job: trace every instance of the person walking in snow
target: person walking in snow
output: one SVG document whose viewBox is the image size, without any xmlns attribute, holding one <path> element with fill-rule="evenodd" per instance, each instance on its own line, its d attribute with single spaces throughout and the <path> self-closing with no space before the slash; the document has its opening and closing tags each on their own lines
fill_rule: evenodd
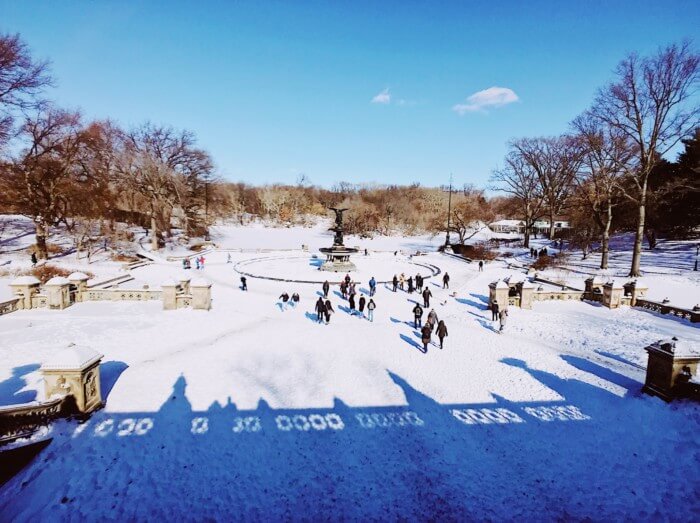
<svg viewBox="0 0 700 523">
<path fill-rule="evenodd" d="M 38 261 L 37 257 L 36 252 L 32 251 L 31 256 L 31 262 L 33 267 L 35 267 Z"/>
<path fill-rule="evenodd" d="M 344 278 L 344 282 L 345 280 L 346 285 L 349 285 L 351 281 L 351 278 L 349 274 L 347 272 Z"/>
<path fill-rule="evenodd" d="M 374 277 L 370 277 L 372 278 L 369 281 L 369 297 L 373 297 L 376 291 L 376 285 L 377 285 L 376 281 Z"/>
<path fill-rule="evenodd" d="M 199 257 L 195 257 L 195 264 L 196 270 L 199 270 L 200 268 L 200 261 Z"/>
<path fill-rule="evenodd" d="M 356 309 L 355 296 L 356 295 L 352 294 L 349 297 L 349 301 L 350 315 L 353 316 L 355 315 Z"/>
<path fill-rule="evenodd" d="M 423 344 L 423 352 L 427 354 L 428 346 L 431 341 L 431 335 L 432 331 L 429 325 L 427 324 L 421 329 L 421 340 Z"/>
<path fill-rule="evenodd" d="M 366 299 L 365 299 L 364 295 L 361 295 L 359 300 L 358 305 L 360 316 L 360 317 L 364 318 L 364 311 L 366 303 Z"/>
<path fill-rule="evenodd" d="M 327 279 L 323 284 L 322 287 L 323 293 L 323 297 L 327 299 L 328 295 L 330 288 L 330 284 Z"/>
<path fill-rule="evenodd" d="M 436 332 L 440 342 L 440 349 L 443 349 L 443 341 L 446 336 L 448 336 L 448 334 L 446 326 L 444 322 L 444 320 L 440 320 L 437 327 Z"/>
<path fill-rule="evenodd" d="M 317 323 L 321 323 L 323 319 L 325 311 L 325 305 L 324 301 L 322 297 L 319 297 L 315 305 L 315 311 L 317 315 Z"/>
<path fill-rule="evenodd" d="M 373 299 L 371 297 L 367 305 L 368 315 L 368 320 L 373 323 L 374 315 L 374 311 L 376 307 L 376 305 Z"/>
<path fill-rule="evenodd" d="M 422 292 L 424 283 L 424 281 L 423 277 L 419 274 L 415 275 L 416 288 L 418 292 Z"/>
<path fill-rule="evenodd" d="M 324 312 L 325 316 L 325 321 L 326 325 L 328 325 L 330 321 L 331 315 L 335 312 L 330 301 L 331 300 L 326 300 L 325 304 L 325 308 Z"/>
<path fill-rule="evenodd" d="M 291 303 L 292 307 L 296 308 L 300 300 L 300 298 L 299 294 L 295 292 L 292 296 L 291 299 Z"/>
<path fill-rule="evenodd" d="M 402 272 L 399 278 L 399 286 L 402 291 L 404 290 L 405 282 L 405 276 Z"/>
<path fill-rule="evenodd" d="M 432 293 L 428 287 L 427 287 L 423 290 L 422 297 L 423 295 L 424 307 L 427 308 L 430 306 L 430 298 L 432 297 Z"/>
<path fill-rule="evenodd" d="M 448 273 L 445 273 L 444 277 L 443 275 L 443 289 L 448 289 L 449 287 L 449 285 L 450 277 Z"/>
<path fill-rule="evenodd" d="M 199 259 L 200 265 L 200 270 L 203 270 L 204 268 L 205 262 L 205 258 L 202 254 Z"/>
<path fill-rule="evenodd" d="M 408 285 L 407 292 L 410 294 L 412 294 L 414 290 L 414 287 L 413 276 L 409 277 L 407 281 Z"/>
<path fill-rule="evenodd" d="M 280 300 L 279 304 L 282 311 L 286 309 L 289 300 L 289 296 L 287 292 L 284 292 L 284 293 L 280 295 L 279 300 Z"/>
<path fill-rule="evenodd" d="M 499 316 L 500 324 L 499 333 L 503 332 L 505 328 L 508 315 L 508 312 L 506 308 L 505 308 L 499 312 Z"/>
<path fill-rule="evenodd" d="M 412 311 L 414 315 L 414 328 L 417 328 L 421 326 L 422 322 L 423 309 L 421 308 L 419 304 L 416 304 Z"/>
<path fill-rule="evenodd" d="M 227 262 L 225 263 L 230 264 L 232 263 L 232 258 L 230 253 L 228 253 L 227 256 Z"/>
<path fill-rule="evenodd" d="M 241 289 L 242 291 L 246 291 L 248 290 L 247 285 L 247 279 L 245 276 L 241 276 L 240 280 L 241 284 Z"/>
<path fill-rule="evenodd" d="M 483 272 L 483 260 L 480 260 L 478 265 L 479 269 L 479 272 Z"/>
<path fill-rule="evenodd" d="M 492 315 L 492 321 L 497 321 L 499 317 L 499 305 L 498 303 L 495 299 L 492 303 L 491 307 Z"/>
<path fill-rule="evenodd" d="M 341 295 L 343 299 L 347 299 L 347 292 L 348 286 L 346 282 L 344 281 L 342 281 L 340 285 Z"/>
<path fill-rule="evenodd" d="M 430 325 L 431 329 L 431 331 L 436 327 L 438 322 L 438 318 L 437 314 L 434 309 L 431 309 L 430 313 L 428 314 L 427 319 L 426 325 Z"/>
<path fill-rule="evenodd" d="M 356 288 L 356 284 L 355 282 L 351 282 L 349 285 L 348 295 L 349 293 L 349 295 L 354 297 L 357 293 Z"/>
<path fill-rule="evenodd" d="M 393 278 L 392 282 L 393 286 L 393 292 L 397 292 L 398 283 L 398 279 L 397 275 L 394 275 Z"/>
</svg>

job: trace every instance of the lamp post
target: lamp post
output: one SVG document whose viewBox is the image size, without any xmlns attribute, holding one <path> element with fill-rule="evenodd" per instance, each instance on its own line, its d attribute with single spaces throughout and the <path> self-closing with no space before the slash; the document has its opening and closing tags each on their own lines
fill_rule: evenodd
<svg viewBox="0 0 700 523">
<path fill-rule="evenodd" d="M 446 234 L 445 247 L 450 246 L 450 238 L 451 216 L 451 200 L 453 180 L 453 176 L 454 175 L 450 174 L 450 183 L 448 189 L 449 194 L 448 197 L 448 206 L 447 227 Z"/>
</svg>

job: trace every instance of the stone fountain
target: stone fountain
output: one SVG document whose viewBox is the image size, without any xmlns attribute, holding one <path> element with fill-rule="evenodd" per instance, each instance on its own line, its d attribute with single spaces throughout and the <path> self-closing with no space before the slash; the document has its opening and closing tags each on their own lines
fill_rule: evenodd
<svg viewBox="0 0 700 523">
<path fill-rule="evenodd" d="M 320 266 L 320 270 L 336 272 L 345 272 L 352 271 L 356 269 L 355 265 L 350 260 L 350 256 L 357 253 L 358 249 L 346 247 L 343 242 L 343 213 L 349 209 L 346 208 L 328 208 L 335 212 L 335 226 L 329 229 L 335 233 L 333 245 L 329 248 L 321 248 L 320 251 L 326 255 L 326 261 Z"/>
</svg>

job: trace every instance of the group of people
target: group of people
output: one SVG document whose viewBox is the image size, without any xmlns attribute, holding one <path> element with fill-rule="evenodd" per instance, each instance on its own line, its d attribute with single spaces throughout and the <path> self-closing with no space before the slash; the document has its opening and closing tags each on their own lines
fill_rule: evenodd
<svg viewBox="0 0 700 523">
<path fill-rule="evenodd" d="M 495 300 L 491 303 L 492 321 L 499 321 L 499 333 L 503 332 L 505 328 L 508 315 L 507 303 L 502 309 L 498 302 Z"/>
<path fill-rule="evenodd" d="M 376 304 L 373 299 L 376 292 L 376 281 L 373 276 L 369 282 L 369 300 L 362 294 L 357 302 L 356 297 L 357 293 L 356 284 L 351 278 L 348 273 L 340 284 L 341 294 L 343 299 L 347 299 L 351 316 L 358 315 L 363 319 L 365 316 L 365 307 L 367 310 L 367 319 L 373 323 L 374 317 L 374 311 L 376 308 Z M 322 286 L 324 297 L 327 297 L 330 287 L 330 283 L 326 280 Z M 317 302 L 317 308 L 321 304 Z"/>
<path fill-rule="evenodd" d="M 425 284 L 425 279 L 422 275 L 418 274 L 415 276 L 415 280 L 411 275 L 407 280 L 404 273 L 401 273 L 400 276 L 394 275 L 392 281 L 392 288 L 393 292 L 397 292 L 399 289 L 407 292 L 411 294 L 415 291 L 422 292 Z M 449 285 L 450 277 L 448 273 L 443 274 L 443 289 L 448 289 Z"/>
<path fill-rule="evenodd" d="M 443 349 L 444 343 L 444 339 L 448 334 L 446 325 L 444 320 L 439 320 L 436 312 L 433 308 L 429 313 L 425 325 L 422 325 L 422 318 L 424 311 L 420 304 L 416 303 L 412 311 L 414 315 L 414 328 L 421 328 L 421 340 L 423 344 L 423 352 L 427 352 L 428 346 L 431 342 L 431 338 L 434 330 L 440 341 L 439 348 Z"/>
<path fill-rule="evenodd" d="M 283 311 L 290 307 L 295 308 L 300 301 L 300 296 L 296 292 L 292 294 L 291 299 L 287 292 L 285 292 L 280 295 L 278 303 L 282 311 Z"/>
<path fill-rule="evenodd" d="M 531 258 L 536 258 L 545 256 L 549 255 L 546 247 L 544 247 L 538 250 L 538 249 L 530 247 L 530 254 Z"/>
<path fill-rule="evenodd" d="M 194 258 L 196 270 L 200 270 L 204 269 L 205 261 L 206 261 L 205 256 L 201 255 Z M 183 269 L 191 269 L 191 261 L 188 257 L 182 260 Z"/>
</svg>

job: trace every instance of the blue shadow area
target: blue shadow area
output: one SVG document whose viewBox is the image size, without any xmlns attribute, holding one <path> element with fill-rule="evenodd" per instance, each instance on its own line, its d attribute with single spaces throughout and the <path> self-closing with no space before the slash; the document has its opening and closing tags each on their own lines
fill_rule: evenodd
<svg viewBox="0 0 700 523">
<path fill-rule="evenodd" d="M 128 367 L 126 363 L 119 361 L 108 361 L 100 364 L 100 385 L 101 395 L 103 402 L 106 402 L 112 389 L 121 375 Z"/>
<path fill-rule="evenodd" d="M 30 402 L 36 400 L 36 391 L 32 390 L 26 391 L 21 391 L 27 384 L 24 376 L 39 369 L 39 364 L 29 364 L 13 368 L 11 377 L 1 382 L 0 383 L 0 406 L 4 406 L 14 404 Z"/>
<path fill-rule="evenodd" d="M 700 406 L 682 402 L 672 409 L 655 398 L 619 397 L 600 388 L 540 371 L 515 358 L 501 361 L 559 394 L 563 400 L 546 402 L 516 402 L 491 394 L 492 402 L 476 404 L 441 404 L 412 386 L 403 378 L 389 371 L 390 384 L 406 398 L 391 407 L 349 406 L 338 399 L 324 409 L 275 409 L 262 399 L 254 410 L 241 410 L 229 399 L 224 406 L 214 402 L 206 411 L 195 411 L 187 397 L 187 382 L 182 375 L 174 382 L 171 393 L 157 412 L 98 412 L 77 432 L 75 423 L 56 424 L 50 453 L 30 464 L 0 490 L 0 512 L 3 520 L 14 521 L 31 512 L 34 518 L 56 519 L 68 514 L 124 520 L 162 518 L 205 520 L 492 520 L 656 520 L 672 503 L 677 520 L 692 520 L 700 505 L 695 494 L 700 486 L 697 465 Z M 668 437 L 659 445 L 658 434 L 680 434 L 685 436 L 683 449 L 675 447 Z M 589 367 L 585 372 L 600 373 L 600 368 Z"/>
</svg>

